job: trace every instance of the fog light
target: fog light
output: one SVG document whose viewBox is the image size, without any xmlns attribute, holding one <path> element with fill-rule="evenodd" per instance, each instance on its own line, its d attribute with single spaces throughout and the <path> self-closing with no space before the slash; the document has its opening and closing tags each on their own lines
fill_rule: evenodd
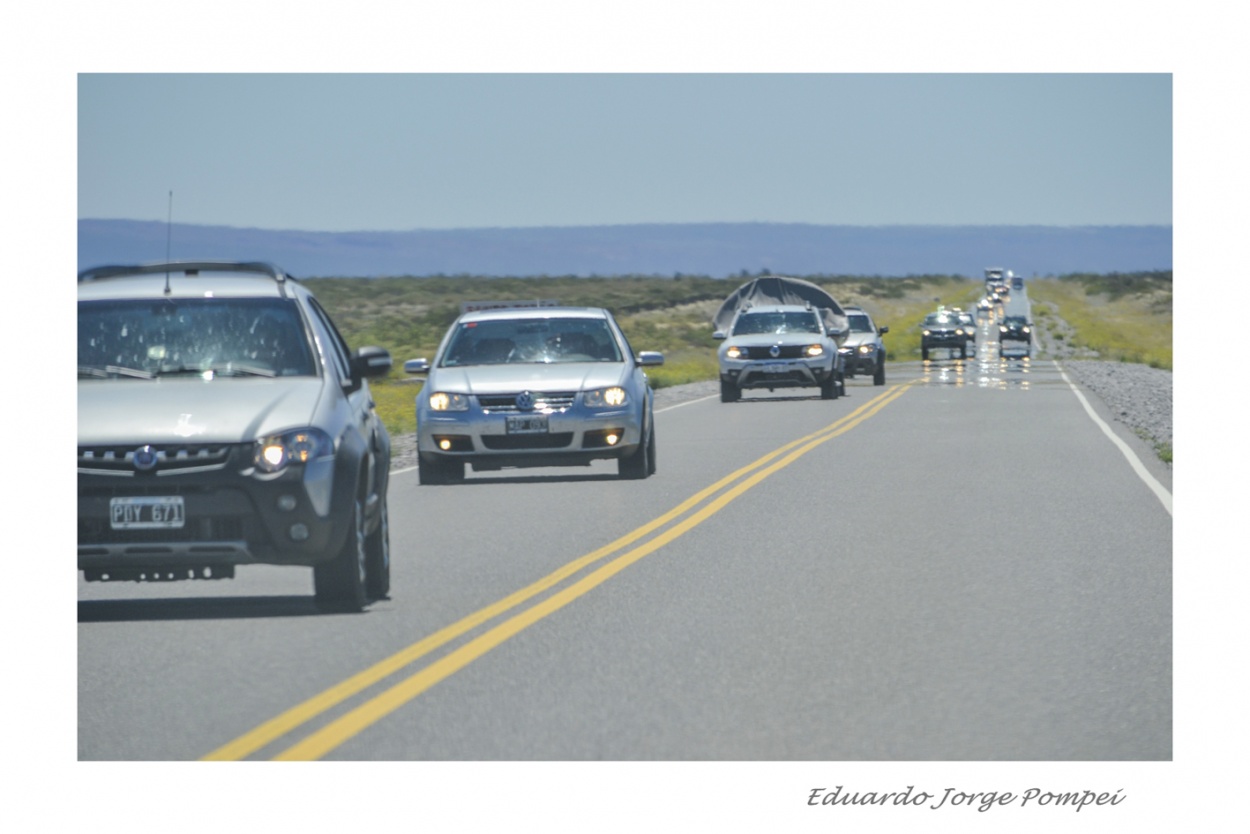
<svg viewBox="0 0 1250 834">
<path fill-rule="evenodd" d="M 438 443 L 439 448 L 444 451 L 450 451 L 452 444 L 449 439 L 443 438 Z"/>
<path fill-rule="evenodd" d="M 291 540 L 299 542 L 306 541 L 309 537 L 309 531 L 306 525 L 298 523 L 291 526 L 289 530 L 289 536 Z"/>
<path fill-rule="evenodd" d="M 294 510 L 297 505 L 297 500 L 295 496 L 291 495 L 281 495 L 277 500 L 277 508 L 281 511 L 288 512 Z"/>
<path fill-rule="evenodd" d="M 610 446 L 614 446 L 619 442 L 620 438 L 619 434 L 614 433 L 610 433 L 605 436 L 606 443 Z"/>
</svg>

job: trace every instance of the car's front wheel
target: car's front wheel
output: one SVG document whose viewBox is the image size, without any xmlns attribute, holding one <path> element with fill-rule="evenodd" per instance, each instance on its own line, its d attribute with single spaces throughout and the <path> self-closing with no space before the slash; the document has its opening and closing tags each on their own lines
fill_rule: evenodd
<svg viewBox="0 0 1250 834">
<path fill-rule="evenodd" d="M 363 501 L 358 496 L 353 503 L 349 530 L 342 547 L 332 560 L 314 566 L 314 592 L 317 605 L 328 609 L 355 612 L 363 609 L 367 601 L 366 594 L 367 555 Z"/>
<path fill-rule="evenodd" d="M 438 485 L 461 481 L 464 479 L 465 465 L 462 460 L 449 460 L 418 453 L 418 482 L 423 485 Z"/>
<path fill-rule="evenodd" d="M 720 396 L 721 402 L 728 403 L 737 401 L 741 395 L 740 389 L 735 383 L 722 379 L 720 382 Z"/>
<path fill-rule="evenodd" d="M 642 443 L 634 452 L 618 460 L 618 474 L 621 479 L 645 479 L 655 471 L 654 430 L 653 424 L 649 424 Z"/>
<path fill-rule="evenodd" d="M 881 386 L 885 384 L 885 377 L 884 358 L 882 355 L 878 360 L 875 370 L 874 369 L 873 382 L 874 386 Z"/>
<path fill-rule="evenodd" d="M 374 532 L 368 535 L 365 542 L 366 562 L 366 586 L 367 596 L 372 599 L 383 599 L 388 596 L 390 583 L 389 527 L 387 504 L 384 498 L 380 507 L 378 525 Z"/>
</svg>

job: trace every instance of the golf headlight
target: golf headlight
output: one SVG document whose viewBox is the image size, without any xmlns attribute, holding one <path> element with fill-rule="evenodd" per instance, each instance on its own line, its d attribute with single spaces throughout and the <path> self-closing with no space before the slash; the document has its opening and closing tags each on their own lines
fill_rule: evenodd
<svg viewBox="0 0 1250 834">
<path fill-rule="evenodd" d="M 333 454 L 333 442 L 327 434 L 319 429 L 310 428 L 262 438 L 255 443 L 254 461 L 257 467 L 266 472 L 275 472 L 280 471 L 293 463 L 303 463 Z"/>
<path fill-rule="evenodd" d="M 729 346 L 726 350 L 726 358 L 735 360 L 741 358 L 742 354 L 742 350 L 737 346 Z"/>
<path fill-rule="evenodd" d="M 824 349 L 822 345 L 818 344 L 813 344 L 808 346 L 804 350 L 804 355 L 808 357 L 818 357 L 824 354 Z"/>
<path fill-rule="evenodd" d="M 434 411 L 467 411 L 469 403 L 468 396 L 463 394 L 440 392 L 435 392 L 430 395 L 428 400 L 430 409 Z"/>
<path fill-rule="evenodd" d="M 584 397 L 584 403 L 587 407 L 594 408 L 619 407 L 626 404 L 628 398 L 625 389 L 616 386 L 588 391 Z"/>
</svg>

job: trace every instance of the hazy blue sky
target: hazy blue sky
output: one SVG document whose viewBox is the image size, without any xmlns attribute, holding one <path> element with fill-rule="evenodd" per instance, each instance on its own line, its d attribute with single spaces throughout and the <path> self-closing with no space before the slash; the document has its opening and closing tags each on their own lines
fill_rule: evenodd
<svg viewBox="0 0 1250 834">
<path fill-rule="evenodd" d="M 415 74 L 402 75 L 82 74 L 78 76 L 78 217 L 165 220 L 171 190 L 175 222 L 329 231 L 746 221 L 865 225 L 908 224 L 1172 224 L 1172 76 L 1161 74 Z"/>
</svg>

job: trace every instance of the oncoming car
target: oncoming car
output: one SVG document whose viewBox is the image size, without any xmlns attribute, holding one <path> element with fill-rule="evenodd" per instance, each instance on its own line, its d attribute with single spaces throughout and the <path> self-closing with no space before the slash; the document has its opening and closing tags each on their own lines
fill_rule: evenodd
<svg viewBox="0 0 1250 834">
<path fill-rule="evenodd" d="M 426 381 L 416 400 L 418 475 L 421 484 L 443 484 L 463 480 L 467 463 L 476 471 L 492 471 L 504 468 L 589 465 L 593 460 L 616 459 L 620 478 L 645 479 L 656 471 L 656 448 L 652 391 L 643 368 L 663 364 L 663 355 L 657 352 L 634 353 L 611 313 L 603 308 L 558 307 L 516 308 L 463 313 L 448 329 L 433 360 L 416 359 L 405 362 L 405 372 L 426 375 Z"/>
<path fill-rule="evenodd" d="M 722 403 L 739 400 L 742 389 L 769 389 L 800 387 L 819 387 L 822 399 L 834 399 L 844 392 L 844 363 L 837 340 L 826 330 L 819 311 L 810 305 L 761 305 L 744 307 L 735 316 L 728 332 L 716 331 L 714 337 L 725 341 L 718 351 Z"/>
<path fill-rule="evenodd" d="M 888 327 L 877 327 L 869 315 L 864 309 L 854 306 L 848 306 L 844 308 L 849 324 L 849 333 L 840 350 L 844 358 L 845 374 L 848 378 L 858 374 L 872 375 L 874 385 L 885 385 L 885 366 L 886 350 L 881 336 L 890 331 Z"/>
<path fill-rule="evenodd" d="M 1007 342 L 1024 343 L 1015 345 L 1016 350 L 1022 348 L 1025 356 L 1031 356 L 1032 336 L 1032 325 L 1025 316 L 1017 315 L 1007 315 L 999 326 L 999 354 L 1000 358 L 1004 356 L 1004 351 L 1008 347 L 1003 343 Z"/>
<path fill-rule="evenodd" d="M 939 310 L 926 316 L 921 326 L 922 337 L 921 344 L 922 359 L 928 361 L 930 352 L 933 348 L 947 348 L 959 351 L 959 358 L 963 359 L 967 358 L 967 347 L 969 336 L 966 332 L 963 324 L 953 311 Z"/>
<path fill-rule="evenodd" d="M 388 351 L 370 346 L 351 353 L 327 314 L 307 289 L 275 267 L 260 263 L 181 262 L 85 270 L 78 281 L 78 565 L 87 581 L 155 581 L 232 578 L 237 564 L 311 565 L 316 603 L 354 611 L 388 594 L 390 581 L 387 502 L 390 438 L 374 410 L 366 378 L 387 374 L 392 364 Z"/>
</svg>

